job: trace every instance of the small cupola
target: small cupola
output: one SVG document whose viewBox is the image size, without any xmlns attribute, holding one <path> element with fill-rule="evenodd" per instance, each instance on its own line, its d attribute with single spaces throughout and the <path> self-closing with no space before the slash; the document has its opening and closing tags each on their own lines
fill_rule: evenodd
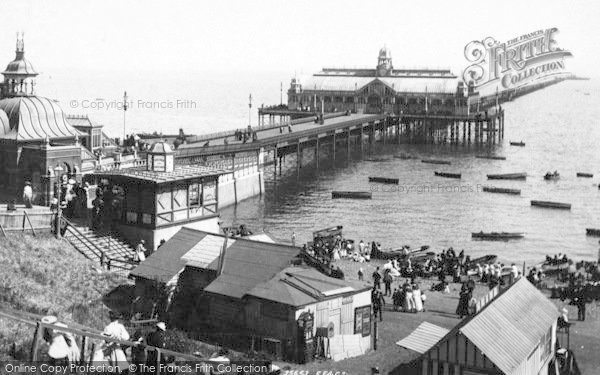
<svg viewBox="0 0 600 375">
<path fill-rule="evenodd" d="M 169 144 L 163 141 L 152 144 L 151 149 L 147 153 L 147 171 L 164 172 L 173 172 L 174 168 L 174 152 Z"/>
</svg>

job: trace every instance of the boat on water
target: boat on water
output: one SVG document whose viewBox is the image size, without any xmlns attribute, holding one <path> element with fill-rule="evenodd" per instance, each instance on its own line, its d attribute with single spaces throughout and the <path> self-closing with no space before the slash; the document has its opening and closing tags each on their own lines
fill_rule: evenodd
<svg viewBox="0 0 600 375">
<path fill-rule="evenodd" d="M 531 200 L 531 206 L 535 206 L 547 208 L 563 209 L 567 209 L 569 210 L 571 209 L 571 205 L 570 203 L 566 203 L 547 201 Z"/>
<path fill-rule="evenodd" d="M 491 180 L 525 180 L 527 175 L 526 173 L 507 173 L 505 174 L 489 174 L 488 173 L 487 178 Z"/>
<path fill-rule="evenodd" d="M 482 240 L 502 240 L 519 239 L 524 237 L 524 234 L 520 232 L 486 232 L 480 231 L 482 232 L 472 232 L 472 238 Z"/>
<path fill-rule="evenodd" d="M 586 233 L 589 237 L 590 236 L 600 237 L 600 229 L 592 228 L 586 228 Z"/>
<path fill-rule="evenodd" d="M 364 159 L 365 161 L 374 162 L 381 162 L 391 160 L 388 158 L 377 157 L 375 158 L 368 158 Z"/>
<path fill-rule="evenodd" d="M 397 159 L 407 160 L 411 159 L 415 159 L 414 158 L 412 155 L 406 154 L 401 154 L 392 156 Z"/>
<path fill-rule="evenodd" d="M 369 181 L 370 182 L 374 182 L 388 184 L 399 184 L 399 179 L 397 178 L 377 177 L 368 177 Z"/>
<path fill-rule="evenodd" d="M 552 172 L 554 173 L 547 172 L 544 177 L 545 180 L 556 180 L 560 179 L 560 174 L 556 171 Z"/>
<path fill-rule="evenodd" d="M 510 141 L 510 145 L 513 146 L 524 147 L 525 145 L 526 144 L 522 141 L 518 142 Z"/>
<path fill-rule="evenodd" d="M 406 246 L 399 248 L 390 249 L 384 250 L 374 249 L 371 253 L 371 259 L 380 259 L 385 260 L 394 259 L 399 257 L 404 258 L 410 255 L 412 261 L 412 255 L 420 253 L 429 249 L 429 245 L 424 245 L 417 249 L 410 249 L 410 247 Z"/>
<path fill-rule="evenodd" d="M 485 192 L 496 193 L 518 195 L 522 194 L 520 189 L 502 188 L 498 187 L 484 186 L 482 190 Z"/>
<path fill-rule="evenodd" d="M 353 199 L 370 199 L 372 198 L 372 194 L 371 192 L 359 191 L 332 191 L 332 199 L 344 198 Z"/>
<path fill-rule="evenodd" d="M 592 173 L 578 172 L 577 172 L 576 176 L 579 177 L 589 178 L 593 178 L 593 174 Z"/>
<path fill-rule="evenodd" d="M 506 157 L 504 156 L 485 155 L 477 155 L 476 158 L 484 159 L 501 160 L 506 160 Z"/>
<path fill-rule="evenodd" d="M 439 164 L 450 165 L 451 163 L 451 162 L 446 160 L 432 159 L 422 159 L 421 161 L 422 163 L 435 164 Z"/>
<path fill-rule="evenodd" d="M 451 178 L 460 179 L 462 174 L 458 173 L 440 172 L 435 171 L 434 173 L 435 175 L 436 176 L 448 178 Z"/>
</svg>

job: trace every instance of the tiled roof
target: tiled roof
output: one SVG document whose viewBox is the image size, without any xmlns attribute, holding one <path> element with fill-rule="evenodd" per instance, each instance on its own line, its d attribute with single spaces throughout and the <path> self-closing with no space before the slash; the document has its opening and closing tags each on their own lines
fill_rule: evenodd
<svg viewBox="0 0 600 375">
<path fill-rule="evenodd" d="M 42 140 L 48 137 L 49 139 L 72 138 L 76 136 L 82 136 L 83 134 L 71 126 L 67 120 L 62 110 L 55 101 L 43 97 L 33 96 L 17 97 L 7 98 L 0 100 L 0 110 L 6 113 L 9 121 L 6 123 L 4 116 L 0 115 L 0 138 L 21 141 Z"/>
</svg>

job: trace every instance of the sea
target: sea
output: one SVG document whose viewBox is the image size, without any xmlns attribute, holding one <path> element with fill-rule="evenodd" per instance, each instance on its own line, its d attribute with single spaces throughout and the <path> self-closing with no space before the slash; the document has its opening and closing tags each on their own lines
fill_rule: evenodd
<svg viewBox="0 0 600 375">
<path fill-rule="evenodd" d="M 265 193 L 221 210 L 222 220 L 229 225 L 245 224 L 254 231 L 267 233 L 279 241 L 290 242 L 294 233 L 297 244 L 312 240 L 312 231 L 341 224 L 345 237 L 367 242 L 376 241 L 386 248 L 430 246 L 433 251 L 449 248 L 463 250 L 473 258 L 494 253 L 501 261 L 536 264 L 544 260 L 545 255 L 564 254 L 579 260 L 597 260 L 599 255 L 599 238 L 586 236 L 586 228 L 600 228 L 600 83 L 596 80 L 562 82 L 503 104 L 505 111 L 505 139 L 492 148 L 460 145 L 377 144 L 362 151 L 354 144 L 348 156 L 345 147 L 338 147 L 335 163 L 330 151 L 323 148 L 318 170 L 311 150 L 305 150 L 300 174 L 296 172 L 295 155 L 288 155 L 282 175 L 274 176 L 272 166 L 266 167 Z M 248 73 L 197 72 L 170 74 L 137 74 L 132 77 L 121 72 L 100 72 L 91 78 L 89 73 L 66 71 L 38 80 L 38 92 L 44 87 L 46 96 L 58 99 L 64 112 L 89 115 L 92 120 L 105 125 L 105 132 L 115 138 L 127 133 L 142 131 L 175 134 L 182 128 L 186 134 L 198 134 L 244 127 L 257 121 L 257 109 L 260 105 L 279 104 L 292 76 L 285 72 Z M 473 241 L 471 232 L 524 232 L 524 239 L 506 241 Z M 359 190 L 372 192 L 372 200 L 331 199 L 331 190 Z M 572 203 L 571 211 L 531 207 L 531 199 Z M 527 172 L 527 181 L 488 181 L 485 174 Z M 488 185 L 521 189 L 521 196 L 485 193 L 481 188 Z M 368 176 L 399 178 L 399 185 L 369 184 Z M 434 177 L 434 170 L 462 173 L 461 180 Z M 447 159 L 452 165 L 423 164 L 420 160 L 426 158 Z M 544 181 L 545 172 L 556 170 L 562 175 L 558 181 Z M 506 160 L 479 159 L 474 156 L 486 153 L 506 156 Z M 122 110 L 123 93 L 128 91 L 129 107 L 126 113 Z M 411 160 L 394 159 L 393 155 L 402 153 L 414 156 Z M 576 172 L 594 173 L 594 178 L 576 178 Z M 510 146 L 508 141 L 524 141 L 525 147 Z M 373 157 L 386 159 L 378 162 L 364 160 Z"/>
</svg>

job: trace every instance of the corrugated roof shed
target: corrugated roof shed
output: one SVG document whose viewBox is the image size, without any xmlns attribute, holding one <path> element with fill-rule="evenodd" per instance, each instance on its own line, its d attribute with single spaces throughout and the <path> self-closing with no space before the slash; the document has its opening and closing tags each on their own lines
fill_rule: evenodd
<svg viewBox="0 0 600 375">
<path fill-rule="evenodd" d="M 550 301 L 525 278 L 521 278 L 508 289 L 491 302 L 479 313 L 467 321 L 459 330 L 474 344 L 500 369 L 505 373 L 510 373 L 526 359 L 559 316 L 558 308 Z"/>
<path fill-rule="evenodd" d="M 397 342 L 396 344 L 419 353 L 424 353 L 430 349 L 439 341 L 451 331 L 447 329 L 428 322 L 422 322 L 413 332 L 403 339 Z"/>
</svg>

